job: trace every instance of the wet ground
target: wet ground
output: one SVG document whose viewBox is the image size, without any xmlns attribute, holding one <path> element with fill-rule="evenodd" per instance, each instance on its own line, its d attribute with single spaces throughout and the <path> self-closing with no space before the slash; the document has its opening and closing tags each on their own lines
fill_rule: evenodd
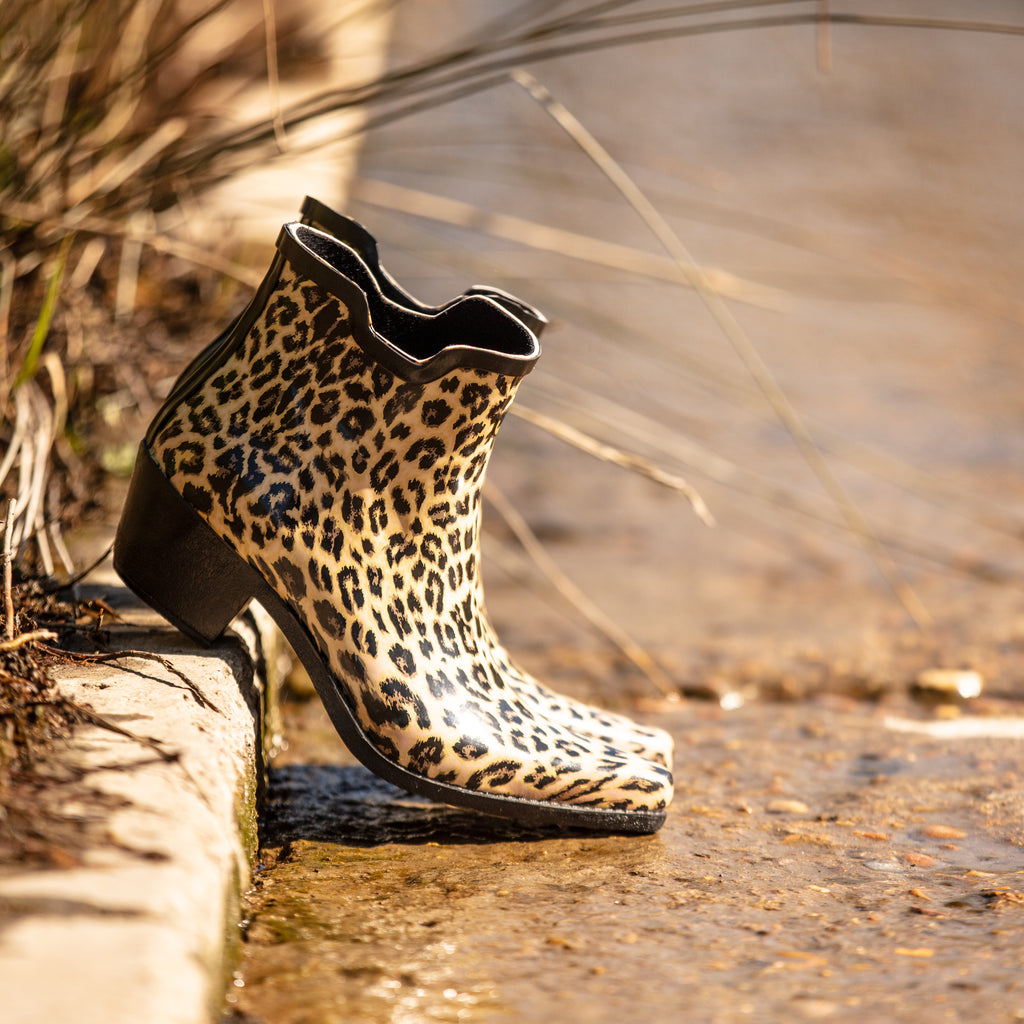
<svg viewBox="0 0 1024 1024">
<path fill-rule="evenodd" d="M 689 701 L 673 705 L 574 609 L 520 549 L 499 514 L 489 514 L 484 557 L 489 606 L 500 635 L 526 667 L 560 689 L 645 716 L 675 732 L 677 794 L 664 830 L 650 838 L 528 835 L 398 794 L 349 762 L 312 704 L 289 704 L 286 749 L 273 776 L 257 886 L 250 897 L 239 971 L 229 993 L 230 1019 L 262 1022 L 892 1020 L 1023 1020 L 1024 766 L 1024 405 L 1020 384 L 1024 216 L 1024 70 L 1019 39 L 994 34 L 835 27 L 826 69 L 813 26 L 671 40 L 539 64 L 535 73 L 626 166 L 701 262 L 732 273 L 732 311 L 818 440 L 833 472 L 926 610 L 915 623 L 836 509 L 698 299 L 687 289 L 603 263 L 601 241 L 656 254 L 650 235 L 597 170 L 516 84 L 376 132 L 368 139 L 352 210 L 380 237 L 387 266 L 423 298 L 439 300 L 480 279 L 508 287 L 551 312 L 543 359 L 520 392 L 520 403 L 659 461 L 699 486 L 719 524 L 708 531 L 676 494 L 590 458 L 514 417 L 505 423 L 488 479 L 513 501 L 559 566 L 604 613 L 648 649 Z M 485 4 L 400 6 L 394 60 L 409 59 L 458 34 Z M 976 671 L 983 695 L 954 701 L 916 682 L 934 667 Z M 577 258 L 546 250 L 540 224 L 585 237 Z M 449 223 L 466 213 L 422 193 L 517 217 L 516 226 L 478 215 L 470 228 Z M 973 19 L 1013 20 L 1013 3 L 972 4 Z M 962 17 L 962 4 L 905 4 L 907 14 Z"/>
<path fill-rule="evenodd" d="M 971 720 L 1001 735 L 949 738 L 964 720 L 927 724 L 885 708 L 867 709 L 832 699 L 792 705 L 755 705 L 730 714 L 703 705 L 658 718 L 678 736 L 678 791 L 665 828 L 654 837 L 544 836 L 407 797 L 355 765 L 309 763 L 320 733 L 311 710 L 300 763 L 284 763 L 275 774 L 257 886 L 250 898 L 243 961 L 229 999 L 241 1018 L 277 1022 L 405 1021 L 840 1020 L 975 1020 L 982 1000 L 985 1020 L 1024 1020 L 1024 984 L 1019 971 L 1024 929 L 1024 802 L 1020 759 L 1024 717 Z"/>
</svg>

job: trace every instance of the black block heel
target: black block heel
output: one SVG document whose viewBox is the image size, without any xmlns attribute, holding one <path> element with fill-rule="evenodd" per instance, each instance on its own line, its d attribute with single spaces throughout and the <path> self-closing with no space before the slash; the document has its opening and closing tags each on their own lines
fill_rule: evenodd
<svg viewBox="0 0 1024 1024">
<path fill-rule="evenodd" d="M 141 444 L 126 501 L 115 539 L 113 561 L 115 570 L 130 589 L 183 632 L 205 645 L 214 642 L 254 595 L 262 581 L 254 569 L 220 538 L 177 492 L 156 463 L 146 443 Z"/>
</svg>

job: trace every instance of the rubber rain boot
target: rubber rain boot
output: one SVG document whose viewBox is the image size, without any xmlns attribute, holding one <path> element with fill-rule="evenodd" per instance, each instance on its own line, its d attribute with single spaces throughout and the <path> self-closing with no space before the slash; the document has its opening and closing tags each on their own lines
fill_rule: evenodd
<svg viewBox="0 0 1024 1024">
<path fill-rule="evenodd" d="M 480 491 L 495 436 L 520 381 L 540 356 L 537 337 L 505 308 L 485 295 L 468 295 L 429 315 L 390 302 L 356 251 L 313 227 L 293 223 L 281 230 L 276 258 L 248 309 L 204 359 L 195 361 L 151 426 L 140 452 L 115 544 L 115 567 L 128 585 L 178 627 L 206 643 L 215 640 L 250 599 L 258 599 L 286 633 L 348 748 L 374 773 L 414 793 L 529 824 L 576 826 L 619 832 L 653 832 L 663 823 L 673 784 L 667 768 L 544 716 L 521 699 L 509 681 L 509 661 L 487 624 L 478 579 Z"/>
<path fill-rule="evenodd" d="M 674 743 L 671 735 L 664 730 L 639 724 L 626 717 L 559 694 L 525 673 L 513 667 L 506 678 L 523 700 L 545 717 L 562 721 L 576 729 L 671 768 Z M 432 307 L 415 298 L 388 273 L 381 260 L 376 239 L 363 225 L 315 198 L 306 196 L 300 208 L 302 222 L 314 226 L 342 242 L 357 253 L 366 265 L 382 295 L 392 302 L 407 309 L 428 314 L 438 314 L 444 307 Z M 487 286 L 476 286 L 463 293 L 487 296 L 503 306 L 539 338 L 548 320 L 539 310 L 505 291 Z"/>
</svg>

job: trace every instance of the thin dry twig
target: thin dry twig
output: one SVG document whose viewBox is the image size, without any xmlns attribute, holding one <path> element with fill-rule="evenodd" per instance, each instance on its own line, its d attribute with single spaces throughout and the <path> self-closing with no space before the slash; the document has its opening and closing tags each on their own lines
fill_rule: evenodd
<svg viewBox="0 0 1024 1024">
<path fill-rule="evenodd" d="M 530 557 L 557 591 L 586 621 L 625 655 L 665 697 L 678 697 L 679 689 L 648 652 L 629 636 L 627 632 L 591 601 L 564 573 L 553 560 L 526 521 L 513 504 L 499 489 L 489 484 L 485 492 L 486 497 Z"/>
<path fill-rule="evenodd" d="M 363 178 L 358 181 L 353 190 L 356 198 L 371 205 L 475 230 L 490 236 L 608 268 L 654 279 L 693 287 L 690 279 L 681 273 L 677 262 L 662 256 L 507 214 L 486 210 L 468 203 L 381 181 Z M 776 312 L 787 306 L 786 294 L 778 289 L 739 277 L 721 268 L 705 267 L 703 272 L 710 288 L 737 301 Z"/>
<path fill-rule="evenodd" d="M 219 709 L 186 674 L 174 666 L 170 660 L 154 653 L 140 650 L 126 650 L 95 657 L 98 662 L 112 662 L 132 658 L 155 662 L 183 682 L 199 705 L 218 714 L 220 713 Z"/>
<path fill-rule="evenodd" d="M 42 588 L 45 593 L 54 593 L 71 588 L 88 576 L 111 555 L 113 548 L 113 542 L 92 563 L 67 579 L 63 580 L 52 579 L 44 582 Z"/>
<path fill-rule="evenodd" d="M 5 617 L 4 636 L 7 641 L 13 640 L 15 627 L 15 612 L 13 602 L 12 584 L 13 580 L 12 555 L 12 543 L 14 520 L 15 500 L 8 500 L 3 537 L 2 562 Z"/>
<path fill-rule="evenodd" d="M 601 441 L 557 419 L 521 404 L 512 407 L 511 412 L 561 440 L 600 460 L 639 474 L 684 496 L 699 519 L 707 526 L 714 526 L 714 519 L 702 497 L 686 480 L 676 474 L 671 473 L 646 458 Z"/>
<path fill-rule="evenodd" d="M 270 109 L 275 139 L 281 153 L 285 152 L 287 144 L 282 113 L 281 92 L 278 64 L 276 19 L 272 0 L 263 0 L 263 10 L 265 31 L 267 76 L 270 99 Z"/>
<path fill-rule="evenodd" d="M 175 666 L 170 660 L 152 652 L 137 650 L 130 650 L 85 654 L 65 651 L 54 648 L 47 648 L 47 652 L 55 657 L 66 658 L 79 663 L 109 663 L 132 658 L 156 663 L 183 682 L 198 704 L 219 714 L 219 708 L 207 697 L 202 692 L 197 685 Z"/>
<path fill-rule="evenodd" d="M 57 634 L 49 630 L 41 629 L 21 634 L 16 637 L 0 642 L 0 652 L 7 652 L 32 643 L 57 639 Z"/>
<path fill-rule="evenodd" d="M 634 181 L 578 119 L 533 76 L 519 68 L 511 76 L 563 129 L 606 176 L 647 225 L 691 283 L 722 332 L 732 345 L 781 422 L 793 438 L 805 460 L 842 515 L 849 529 L 860 538 L 884 578 L 916 625 L 923 630 L 932 618 L 914 590 L 901 576 L 891 557 L 863 514 L 844 489 L 795 408 L 790 402 L 749 338 L 720 296 L 709 286 L 700 267 L 674 231 Z"/>
</svg>

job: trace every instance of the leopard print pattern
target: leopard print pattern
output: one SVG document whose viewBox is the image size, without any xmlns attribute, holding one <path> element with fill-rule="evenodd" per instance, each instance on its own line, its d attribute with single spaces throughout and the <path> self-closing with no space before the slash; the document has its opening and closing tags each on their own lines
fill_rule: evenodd
<svg viewBox="0 0 1024 1024">
<path fill-rule="evenodd" d="M 666 768 L 543 714 L 543 707 L 523 698 L 512 683 L 524 683 L 487 625 L 477 567 L 481 485 L 495 434 L 518 387 L 518 380 L 492 372 L 462 369 L 426 383 L 410 383 L 370 361 L 353 337 L 344 303 L 284 264 L 276 288 L 245 338 L 174 411 L 150 445 L 166 476 L 195 510 L 250 563 L 301 618 L 367 739 L 390 761 L 430 779 L 475 791 L 613 810 L 659 811 L 671 800 L 672 777 Z"/>
<path fill-rule="evenodd" d="M 664 730 L 654 727 L 646 727 L 627 717 L 564 696 L 548 688 L 512 661 L 492 630 L 484 612 L 481 618 L 481 625 L 488 638 L 486 642 L 494 653 L 506 681 L 516 692 L 523 703 L 541 717 L 560 722 L 570 728 L 671 769 L 674 746 L 673 737 Z M 482 581 L 478 579 L 478 606 L 484 610 Z"/>
</svg>

